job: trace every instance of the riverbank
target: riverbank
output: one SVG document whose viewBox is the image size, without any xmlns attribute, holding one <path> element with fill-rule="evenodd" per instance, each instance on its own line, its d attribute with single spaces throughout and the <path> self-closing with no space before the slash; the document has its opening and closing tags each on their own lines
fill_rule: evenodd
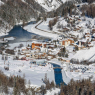
<svg viewBox="0 0 95 95">
<path fill-rule="evenodd" d="M 21 26 L 22 27 L 23 26 L 24 28 L 25 25 L 34 24 L 36 23 L 36 19 L 32 18 L 32 19 L 27 22 L 26 21 L 23 25 L 23 22 L 18 23 L 17 22 L 15 26 L 11 26 L 7 23 L 6 22 L 7 27 L 9 28 L 6 28 L 6 26 L 2 27 L 0 27 L 0 37 L 4 36 L 9 35 L 9 32 L 16 26 Z M 4 23 L 5 23 L 5 22 L 4 21 Z"/>
<path fill-rule="evenodd" d="M 58 59 L 54 59 L 48 62 L 51 63 L 52 63 L 57 65 L 61 67 L 59 68 L 62 68 L 61 73 L 62 71 L 62 75 L 63 81 L 66 85 L 67 84 L 70 82 L 70 78 L 67 76 L 65 68 L 63 67 L 63 63 L 62 62 L 57 60 Z"/>
</svg>

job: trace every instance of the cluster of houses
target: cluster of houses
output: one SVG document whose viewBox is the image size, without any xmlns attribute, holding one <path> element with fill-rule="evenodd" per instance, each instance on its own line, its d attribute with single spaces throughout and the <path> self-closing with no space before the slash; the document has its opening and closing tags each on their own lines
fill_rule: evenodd
<svg viewBox="0 0 95 95">
<path fill-rule="evenodd" d="M 85 66 L 79 65 L 75 66 L 71 64 L 70 66 L 69 64 L 69 68 L 70 72 L 79 72 L 84 73 L 90 69 L 89 66 Z"/>
<path fill-rule="evenodd" d="M 45 42 L 35 42 L 35 41 L 31 43 L 31 45 L 26 46 L 28 47 L 22 47 L 18 49 L 19 48 L 15 48 L 14 52 L 15 50 L 15 57 L 16 57 L 20 60 L 35 60 L 33 59 L 39 60 L 37 59 L 41 60 L 39 59 L 45 59 L 50 60 L 56 58 L 58 59 L 58 53 L 59 53 L 61 48 L 66 47 L 74 43 L 74 40 L 72 39 L 66 39 L 62 40 L 55 41 Z M 66 58 L 65 62 L 67 60 Z"/>
<path fill-rule="evenodd" d="M 29 45 L 26 47 L 22 47 L 18 49 L 16 47 L 14 51 L 15 51 L 15 57 L 16 57 L 20 60 L 33 60 L 37 59 L 35 60 L 40 59 L 38 60 L 43 59 L 50 60 L 55 58 L 61 61 L 66 62 L 70 62 L 70 59 L 65 57 L 59 57 L 58 53 L 59 53 L 62 48 L 64 47 L 66 48 L 66 52 L 69 53 L 74 52 L 76 47 L 79 49 L 77 50 L 83 49 L 88 47 L 92 47 L 94 45 L 92 44 L 91 43 L 92 39 L 91 38 L 91 34 L 89 33 L 85 33 L 85 34 L 84 38 L 77 41 L 74 41 L 74 39 L 70 37 L 71 38 L 67 38 L 55 40 L 52 41 L 42 42 L 37 41 L 31 42 L 31 45 Z"/>
<path fill-rule="evenodd" d="M 87 22 L 85 18 L 81 18 L 80 16 L 76 16 L 72 15 L 73 16 L 68 16 L 64 18 L 66 23 L 68 24 L 63 28 L 59 29 L 59 33 L 61 31 L 63 31 L 65 35 L 68 39 L 64 40 L 63 38 L 63 41 L 59 44 L 66 46 L 64 47 L 72 46 L 73 50 L 77 47 L 78 51 L 79 50 L 86 48 L 89 48 L 94 46 L 95 38 L 95 26 L 91 24 L 91 21 L 90 20 L 88 21 Z"/>
<path fill-rule="evenodd" d="M 59 39 L 55 40 L 53 40 L 45 42 L 41 42 L 37 41 L 31 42 L 31 45 L 26 46 L 28 47 L 24 47 L 18 48 L 20 49 L 15 48 L 15 57 L 16 57 L 20 60 L 26 60 L 43 59 L 50 60 L 55 58 L 61 61 L 66 62 L 70 62 L 69 58 L 61 57 L 59 59 L 59 57 L 58 53 L 61 52 L 60 50 L 65 47 L 66 49 L 66 53 L 68 53 L 68 54 L 77 51 L 75 50 L 79 50 L 92 47 L 94 46 L 95 38 L 95 29 L 94 27 L 90 29 L 88 28 L 87 27 L 89 25 L 84 25 L 84 23 L 81 23 L 83 19 L 82 19 L 78 16 L 74 16 L 70 17 L 70 16 L 65 18 L 68 24 L 70 24 L 70 26 L 68 25 L 64 28 L 62 29 L 67 31 L 64 32 L 65 36 L 63 39 L 63 37 Z M 85 27 L 87 28 L 85 29 L 84 29 Z"/>
</svg>

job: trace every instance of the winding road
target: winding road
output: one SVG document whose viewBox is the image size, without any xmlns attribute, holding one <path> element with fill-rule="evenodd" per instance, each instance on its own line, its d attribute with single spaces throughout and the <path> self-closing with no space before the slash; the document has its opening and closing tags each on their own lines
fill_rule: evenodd
<svg viewBox="0 0 95 95">
<path fill-rule="evenodd" d="M 34 24 L 26 26 L 23 28 L 29 32 L 40 35 L 46 37 L 51 38 L 58 39 L 60 35 L 64 35 L 66 38 L 66 35 L 60 32 L 51 31 L 45 30 L 38 28 L 38 27 L 42 22 L 43 24 L 43 20 L 41 20 L 41 22 L 40 20 L 37 24 L 33 25 Z M 43 25 L 42 27 L 44 27 Z"/>
<path fill-rule="evenodd" d="M 41 31 L 49 33 L 61 35 L 63 33 L 60 33 L 52 31 L 51 32 L 44 30 L 38 28 L 38 27 L 43 21 L 43 20 L 35 26 L 35 28 Z"/>
</svg>

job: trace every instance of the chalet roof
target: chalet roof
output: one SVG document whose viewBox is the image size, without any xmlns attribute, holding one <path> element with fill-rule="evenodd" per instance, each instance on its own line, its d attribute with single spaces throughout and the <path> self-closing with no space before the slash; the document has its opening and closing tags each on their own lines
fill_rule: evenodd
<svg viewBox="0 0 95 95">
<path fill-rule="evenodd" d="M 27 54 L 25 55 L 30 56 L 32 54 Z"/>
<path fill-rule="evenodd" d="M 49 60 L 50 58 L 51 60 L 52 56 L 47 56 Z"/>
<path fill-rule="evenodd" d="M 53 49 L 48 49 L 48 51 L 51 51 Z"/>
<path fill-rule="evenodd" d="M 87 42 L 87 39 L 83 39 L 81 40 L 77 40 L 80 42 Z"/>
<path fill-rule="evenodd" d="M 22 47 L 21 49 L 26 49 L 26 47 Z"/>
<path fill-rule="evenodd" d="M 24 55 L 19 55 L 19 57 L 20 59 L 26 56 Z"/>
<path fill-rule="evenodd" d="M 92 44 L 88 44 L 88 46 L 95 46 Z"/>
<path fill-rule="evenodd" d="M 71 38 L 67 38 L 65 39 L 60 40 L 62 41 L 66 41 L 70 40 L 75 41 Z"/>
<path fill-rule="evenodd" d="M 24 55 L 23 51 L 22 53 L 21 51 L 21 55 Z"/>
<path fill-rule="evenodd" d="M 95 29 L 92 29 L 92 31 L 95 31 Z"/>
<path fill-rule="evenodd" d="M 54 45 L 49 45 L 49 47 L 54 47 Z"/>
<path fill-rule="evenodd" d="M 69 58 L 63 57 L 65 58 L 62 57 L 63 60 L 71 60 Z"/>
<path fill-rule="evenodd" d="M 35 59 L 30 61 L 34 62 L 32 61 L 39 62 L 43 62 L 47 60 L 45 59 Z"/>
<path fill-rule="evenodd" d="M 40 42 L 34 41 L 31 43 L 38 44 L 48 44 L 45 42 Z"/>
<path fill-rule="evenodd" d="M 95 33 L 93 35 L 95 38 Z"/>
<path fill-rule="evenodd" d="M 80 20 L 82 19 L 77 19 Z"/>
<path fill-rule="evenodd" d="M 54 55 L 58 54 L 59 51 L 57 50 L 51 50 L 53 51 L 49 52 L 49 54 Z"/>
<path fill-rule="evenodd" d="M 32 47 L 27 47 L 29 49 Z"/>
<path fill-rule="evenodd" d="M 79 18 L 79 16 L 74 16 L 77 18 Z"/>
<path fill-rule="evenodd" d="M 61 63 L 63 62 L 59 61 L 57 60 L 59 59 L 53 59 L 47 62 L 59 65 L 63 65 Z"/>
</svg>

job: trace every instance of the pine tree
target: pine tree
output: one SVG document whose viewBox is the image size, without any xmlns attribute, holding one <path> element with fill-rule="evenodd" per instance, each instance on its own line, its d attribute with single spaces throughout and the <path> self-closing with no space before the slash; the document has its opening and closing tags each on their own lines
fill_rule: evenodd
<svg viewBox="0 0 95 95">
<path fill-rule="evenodd" d="M 47 73 L 45 73 L 44 83 L 45 82 L 46 84 L 47 80 Z"/>
<path fill-rule="evenodd" d="M 28 84 L 28 88 L 30 88 L 31 83 L 29 79 Z"/>
<path fill-rule="evenodd" d="M 16 87 L 14 87 L 13 92 L 14 95 L 17 95 L 17 91 Z"/>
<path fill-rule="evenodd" d="M 4 91 L 7 95 L 8 93 L 8 87 L 6 83 L 4 86 Z"/>
</svg>

